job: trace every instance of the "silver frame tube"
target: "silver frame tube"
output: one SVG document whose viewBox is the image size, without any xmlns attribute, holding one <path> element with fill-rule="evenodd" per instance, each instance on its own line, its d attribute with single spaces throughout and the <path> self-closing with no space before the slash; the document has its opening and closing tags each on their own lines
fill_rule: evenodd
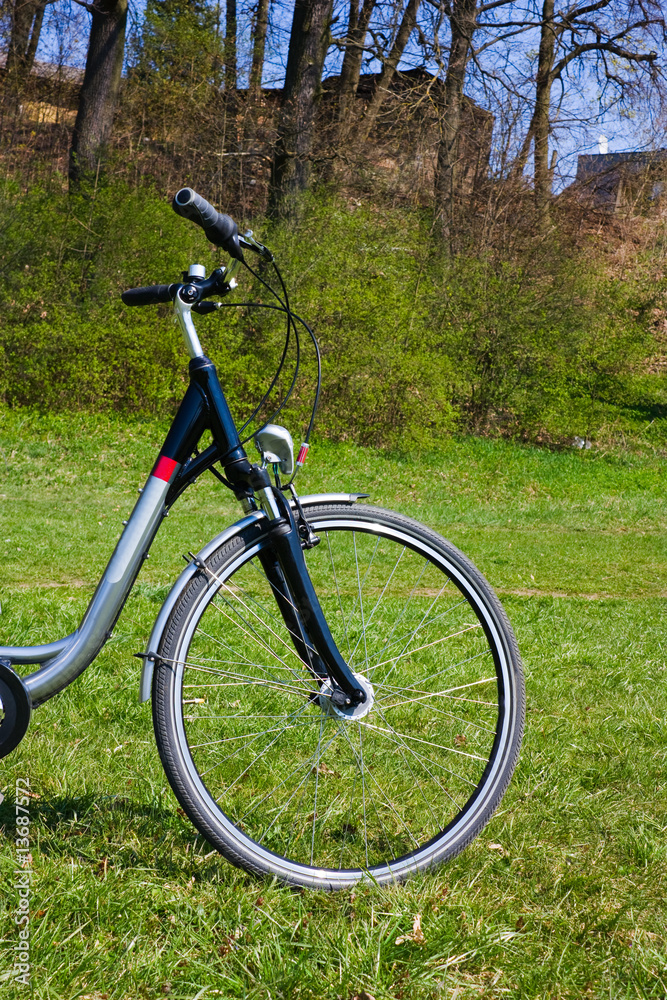
<svg viewBox="0 0 667 1000">
<path fill-rule="evenodd" d="M 9 659 L 14 664 L 29 664 L 42 663 L 54 658 L 64 651 L 75 639 L 79 630 L 61 639 L 48 644 L 32 646 L 0 646 L 0 659 Z"/>
<path fill-rule="evenodd" d="M 78 630 L 64 640 L 41 648 L 45 651 L 55 648 L 58 652 L 37 671 L 23 679 L 33 704 L 38 705 L 63 689 L 85 670 L 94 659 L 108 638 L 165 513 L 165 500 L 170 483 L 151 475 L 139 498 L 92 598 Z M 0 657 L 6 657 L 20 663 L 20 658 L 11 653 L 17 647 L 0 647 Z"/>
</svg>

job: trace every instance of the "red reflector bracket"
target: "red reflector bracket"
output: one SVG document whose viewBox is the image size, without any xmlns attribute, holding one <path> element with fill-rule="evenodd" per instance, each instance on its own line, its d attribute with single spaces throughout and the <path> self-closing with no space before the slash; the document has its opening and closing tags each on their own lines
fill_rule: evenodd
<svg viewBox="0 0 667 1000">
<path fill-rule="evenodd" d="M 166 482 L 169 482 L 172 474 L 178 463 L 174 460 L 164 455 L 160 455 L 153 470 L 152 475 L 157 478 Z"/>
<path fill-rule="evenodd" d="M 297 467 L 301 468 L 305 464 L 306 458 L 309 448 L 309 444 L 305 443 L 302 443 L 298 455 L 296 463 Z"/>
</svg>

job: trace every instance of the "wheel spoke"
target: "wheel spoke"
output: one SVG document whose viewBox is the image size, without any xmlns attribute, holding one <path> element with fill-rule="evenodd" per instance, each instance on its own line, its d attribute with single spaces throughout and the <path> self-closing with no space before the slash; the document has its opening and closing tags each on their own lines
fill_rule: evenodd
<svg viewBox="0 0 667 1000">
<path fill-rule="evenodd" d="M 412 638 L 416 633 L 425 629 L 446 617 L 462 606 L 467 606 L 467 601 L 463 599 L 451 605 L 443 611 L 432 617 L 422 619 L 416 627 L 410 633 L 405 633 L 383 647 L 382 653 L 387 649 L 399 644 L 406 638 Z"/>
<path fill-rule="evenodd" d="M 302 659 L 294 648 L 273 629 L 255 612 L 251 609 L 248 608 L 250 611 L 274 637 L 280 643 L 292 654 L 296 656 L 299 661 L 308 668 L 308 664 Z M 247 625 L 253 635 L 257 638 L 260 643 L 265 641 L 259 635 L 256 630 L 241 614 L 234 605 L 233 611 L 238 615 L 239 619 Z M 221 598 L 227 606 L 231 607 L 230 602 L 224 598 Z M 235 595 L 243 607 L 247 607 L 241 599 L 236 595 Z M 287 630 L 291 635 L 295 636 L 295 633 L 292 633 L 288 628 Z M 308 647 L 311 651 L 316 652 L 312 647 Z M 227 590 L 232 593 L 231 589 L 227 587 Z M 219 610 L 223 610 L 219 607 L 218 605 Z"/>
<path fill-rule="evenodd" d="M 369 777 L 378 790 L 380 801 L 385 803 L 389 808 L 393 815 L 404 828 L 409 838 L 417 849 L 419 845 L 412 832 L 394 808 L 393 804 L 389 801 L 372 773 L 368 770 L 364 770 L 362 761 L 357 756 L 357 761 L 361 774 Z M 343 728 L 343 733 L 351 748 L 356 758 L 356 752 L 346 731 Z M 366 829 L 365 811 L 364 813 L 365 835 L 365 844 L 367 849 L 368 843 Z M 389 844 L 390 841 L 385 827 L 385 836 Z M 372 793 L 369 786 L 369 796 L 372 797 Z M 377 805 L 375 805 L 376 813 L 379 818 L 379 813 L 377 813 Z"/>
<path fill-rule="evenodd" d="M 408 691 L 417 695 L 425 694 L 430 697 L 449 697 L 454 692 L 467 689 L 474 687 L 491 683 L 497 683 L 497 676 L 491 676 L 462 685 L 437 692 L 424 692 L 411 688 L 405 688 L 393 687 L 389 685 L 383 685 L 382 689 L 393 690 L 400 694 L 404 693 Z M 452 698 L 452 700 L 490 706 L 496 708 L 498 703 L 485 702 L 463 698 Z"/>
<path fill-rule="evenodd" d="M 429 674 L 408 685 L 402 685 L 396 690 L 408 691 L 418 687 L 427 681 L 431 681 L 445 673 L 450 673 L 471 662 L 482 656 L 490 655 L 491 651 L 488 647 L 479 652 L 463 659 L 452 665 L 441 670 L 434 674 Z M 383 682 L 384 686 L 389 686 Z"/>
<path fill-rule="evenodd" d="M 322 735 L 325 717 L 323 712 L 321 716 L 317 748 L 317 755 L 315 767 L 315 792 L 313 806 L 312 833 L 311 844 L 310 864 L 313 864 L 315 841 L 315 834 L 317 815 L 317 802 L 319 778 L 319 767 L 321 755 L 321 751 Z"/>
<path fill-rule="evenodd" d="M 376 555 L 380 540 L 379 536 L 376 540 L 374 550 L 370 558 L 369 563 L 364 574 L 358 593 L 350 613 L 350 621 L 354 616 L 357 606 L 360 601 L 361 592 L 365 583 Z M 357 554 L 357 545 L 356 532 L 353 532 L 353 543 L 355 555 L 357 574 L 357 579 L 359 579 L 359 568 Z"/>
<path fill-rule="evenodd" d="M 442 746 L 431 741 L 425 740 L 419 737 L 411 736 L 410 734 L 400 733 L 393 729 L 390 731 L 402 739 L 409 739 L 438 749 L 446 752 L 453 753 L 486 763 L 485 758 L 455 748 Z M 372 724 L 361 721 L 359 724 L 380 733 L 386 733 L 390 732 Z"/>
<path fill-rule="evenodd" d="M 358 780 L 358 773 L 355 771 L 347 816 L 347 818 L 342 827 L 343 833 L 339 862 L 338 866 L 341 870 L 344 851 L 352 826 L 351 821 L 353 813 L 353 809 L 355 798 L 355 792 Z M 365 822 L 365 799 L 363 804 L 364 814 L 364 824 Z"/>
<path fill-rule="evenodd" d="M 290 727 L 289 721 L 278 733 L 265 749 L 259 753 L 247 767 L 237 777 L 232 783 L 225 788 L 225 793 L 228 794 L 231 790 L 248 772 L 257 762 L 261 758 L 265 756 L 268 752 Z M 293 713 L 294 717 L 305 711 L 307 706 L 305 706 L 297 713 Z M 262 734 L 249 742 L 254 742 L 264 734 Z"/>
<path fill-rule="evenodd" d="M 306 761 L 301 763 L 291 771 L 289 775 L 273 788 L 258 802 L 253 804 L 252 808 L 243 816 L 240 822 L 242 822 L 255 811 L 262 804 L 275 794 L 278 789 L 285 786 L 290 779 L 300 771 L 306 768 L 307 770 L 305 778 L 299 784 L 290 798 L 272 822 L 268 828 L 264 830 L 259 841 L 261 843 L 287 807 L 296 792 L 307 779 L 310 775 L 313 762 L 318 752 L 318 749 Z M 325 750 L 332 744 L 339 734 L 336 731 L 325 746 Z"/>
<path fill-rule="evenodd" d="M 255 733 L 247 733 L 217 739 L 197 744 L 190 744 L 190 749 L 194 750 L 215 745 L 219 745 L 240 740 L 247 740 L 254 737 L 257 738 L 275 732 L 283 733 L 288 729 L 293 729 L 299 726 L 307 726 L 313 724 L 308 722 L 300 722 L 298 723 L 293 723 L 287 726 L 278 726 Z M 199 716 L 192 717 L 192 719 L 199 722 Z M 216 717 L 207 717 L 211 719 Z"/>
<path fill-rule="evenodd" d="M 449 640 L 471 630 L 481 628 L 481 623 L 476 623 L 467 626 L 459 631 L 439 638 L 430 642 L 417 647 L 413 650 L 403 651 L 396 656 L 375 665 L 374 670 L 381 666 L 391 663 L 395 663 L 406 656 L 411 656 L 422 650 L 436 645 Z"/>
<path fill-rule="evenodd" d="M 338 582 L 331 546 L 330 533 L 328 530 L 326 534 L 328 550 L 333 578 L 336 589 L 337 600 L 343 626 L 348 652 L 348 660 L 351 660 L 350 649 L 350 643 L 344 614 L 342 605 L 340 588 Z"/>
<path fill-rule="evenodd" d="M 483 725 L 431 705 L 429 710 L 445 717 L 488 733 L 495 736 L 495 730 Z M 418 698 L 414 699 L 410 699 L 390 704 L 376 702 L 379 713 L 381 704 L 385 712 L 408 704 L 416 704 L 423 699 Z M 426 695 L 423 698 L 431 697 Z"/>
<path fill-rule="evenodd" d="M 421 620 L 417 626 L 412 632 L 407 642 L 398 657 L 390 657 L 386 662 L 393 662 L 394 664 L 387 674 L 387 678 L 395 669 L 396 665 L 395 661 L 399 661 L 405 653 L 413 640 L 428 618 L 436 602 L 442 594 L 449 583 L 449 579 L 447 579 L 434 599 L 432 603 L 424 614 Z M 379 666 L 384 665 L 382 662 L 374 664 L 373 675 Z M 418 650 L 412 650 L 413 653 Z"/>
<path fill-rule="evenodd" d="M 239 675 L 224 671 L 211 669 L 200 665 L 188 662 L 184 665 L 190 670 L 207 674 L 233 678 L 214 685 L 197 685 L 197 687 L 205 687 L 214 688 L 248 686 L 263 687 L 285 693 L 297 694 L 301 696 L 313 694 L 318 690 L 314 687 L 309 687 L 304 684 L 298 686 L 292 683 L 285 682 L 278 679 L 274 680 L 261 678 L 248 678 L 243 675 Z M 188 685 L 191 690 L 193 685 Z"/>
<path fill-rule="evenodd" d="M 401 755 L 413 779 L 413 784 L 418 790 L 426 806 L 427 810 L 433 821 L 434 829 L 441 829 L 443 824 L 438 820 L 433 812 L 432 803 L 425 795 L 421 783 L 415 775 L 409 760 L 405 757 L 404 750 L 409 750 L 409 747 L 401 740 L 397 740 Z M 427 768 L 423 768 L 428 772 L 431 779 L 438 788 L 453 801 L 452 797 L 440 784 Z M 381 719 L 386 722 L 381 711 L 377 709 Z"/>
<path fill-rule="evenodd" d="M 391 643 L 391 638 L 405 615 L 426 571 L 430 564 L 428 559 L 424 559 L 424 563 L 420 573 L 412 588 L 407 600 L 404 604 L 390 632 L 384 645 L 378 654 L 378 659 L 382 656 Z"/>
<path fill-rule="evenodd" d="M 434 767 L 438 767 L 454 778 L 466 784 L 472 788 L 476 787 L 474 782 L 455 772 L 440 762 L 427 757 L 414 748 L 407 745 L 396 735 L 395 739 L 389 735 L 385 735 L 385 738 L 408 750 L 414 757 L 421 761 L 424 761 Z M 387 723 L 389 730 L 393 732 L 392 727 Z M 450 793 L 443 789 L 450 798 Z"/>
<path fill-rule="evenodd" d="M 213 600 L 210 605 L 221 614 L 228 619 L 243 633 L 251 639 L 255 639 L 262 650 L 268 652 L 284 666 L 288 670 L 293 672 L 293 668 L 284 661 L 268 644 L 255 632 L 244 629 L 235 618 L 228 614 Z M 297 652 L 285 642 L 281 640 L 287 648 L 289 652 L 294 654 L 302 665 L 308 669 L 308 665 L 299 657 Z"/>
<path fill-rule="evenodd" d="M 374 616 L 375 612 L 379 606 L 386 591 L 391 581 L 406 550 L 407 548 L 403 547 L 397 558 L 390 574 L 385 583 L 381 593 L 366 622 L 366 627 L 363 634 L 365 635 L 366 629 L 370 624 Z M 349 660 L 351 661 L 358 647 L 361 637 L 360 637 L 349 655 Z"/>
<path fill-rule="evenodd" d="M 359 726 L 358 734 L 359 736 L 359 756 L 362 786 L 363 817 L 364 831 L 364 839 L 366 866 L 369 867 L 368 850 L 368 835 L 366 813 L 366 803 L 365 780 L 363 757 L 362 736 L 361 726 Z"/>
<path fill-rule="evenodd" d="M 367 671 L 368 669 L 368 654 L 366 638 L 366 628 L 364 620 L 364 614 L 362 592 L 359 570 L 359 562 L 357 549 L 356 532 L 353 532 L 353 540 L 355 561 L 358 592 L 358 597 L 361 620 L 361 627 L 364 644 L 364 654 Z M 354 614 L 354 607 L 351 616 Z M 353 660 L 351 655 L 350 660 Z"/>
</svg>

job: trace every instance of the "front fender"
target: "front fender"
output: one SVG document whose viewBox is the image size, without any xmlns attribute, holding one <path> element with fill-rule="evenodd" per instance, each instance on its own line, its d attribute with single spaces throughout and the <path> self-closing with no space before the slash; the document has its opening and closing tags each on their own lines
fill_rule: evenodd
<svg viewBox="0 0 667 1000">
<path fill-rule="evenodd" d="M 205 562 L 219 546 L 229 541 L 232 537 L 260 519 L 267 517 L 262 511 L 255 511 L 230 526 L 204 546 L 197 555 L 195 561 L 190 562 L 174 584 L 161 609 L 155 622 L 143 660 L 143 666 L 141 674 L 139 699 L 141 703 L 148 701 L 151 695 L 154 662 L 160 639 L 173 609 L 185 586 L 198 571 L 197 562 Z M 347 503 L 351 505 L 369 494 L 345 493 L 306 495 L 299 498 L 302 506 L 332 503 Z M 295 507 L 293 499 L 289 502 Z"/>
</svg>

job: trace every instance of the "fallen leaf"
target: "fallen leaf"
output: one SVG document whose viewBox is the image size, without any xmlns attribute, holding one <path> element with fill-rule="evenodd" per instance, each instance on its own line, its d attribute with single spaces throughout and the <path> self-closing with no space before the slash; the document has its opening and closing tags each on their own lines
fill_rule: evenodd
<svg viewBox="0 0 667 1000">
<path fill-rule="evenodd" d="M 417 913 L 414 917 L 413 922 L 413 928 L 411 932 L 405 935 L 398 937 L 395 942 L 398 945 L 404 943 L 409 942 L 421 945 L 425 943 L 425 938 L 421 926 L 421 914 Z"/>
</svg>

